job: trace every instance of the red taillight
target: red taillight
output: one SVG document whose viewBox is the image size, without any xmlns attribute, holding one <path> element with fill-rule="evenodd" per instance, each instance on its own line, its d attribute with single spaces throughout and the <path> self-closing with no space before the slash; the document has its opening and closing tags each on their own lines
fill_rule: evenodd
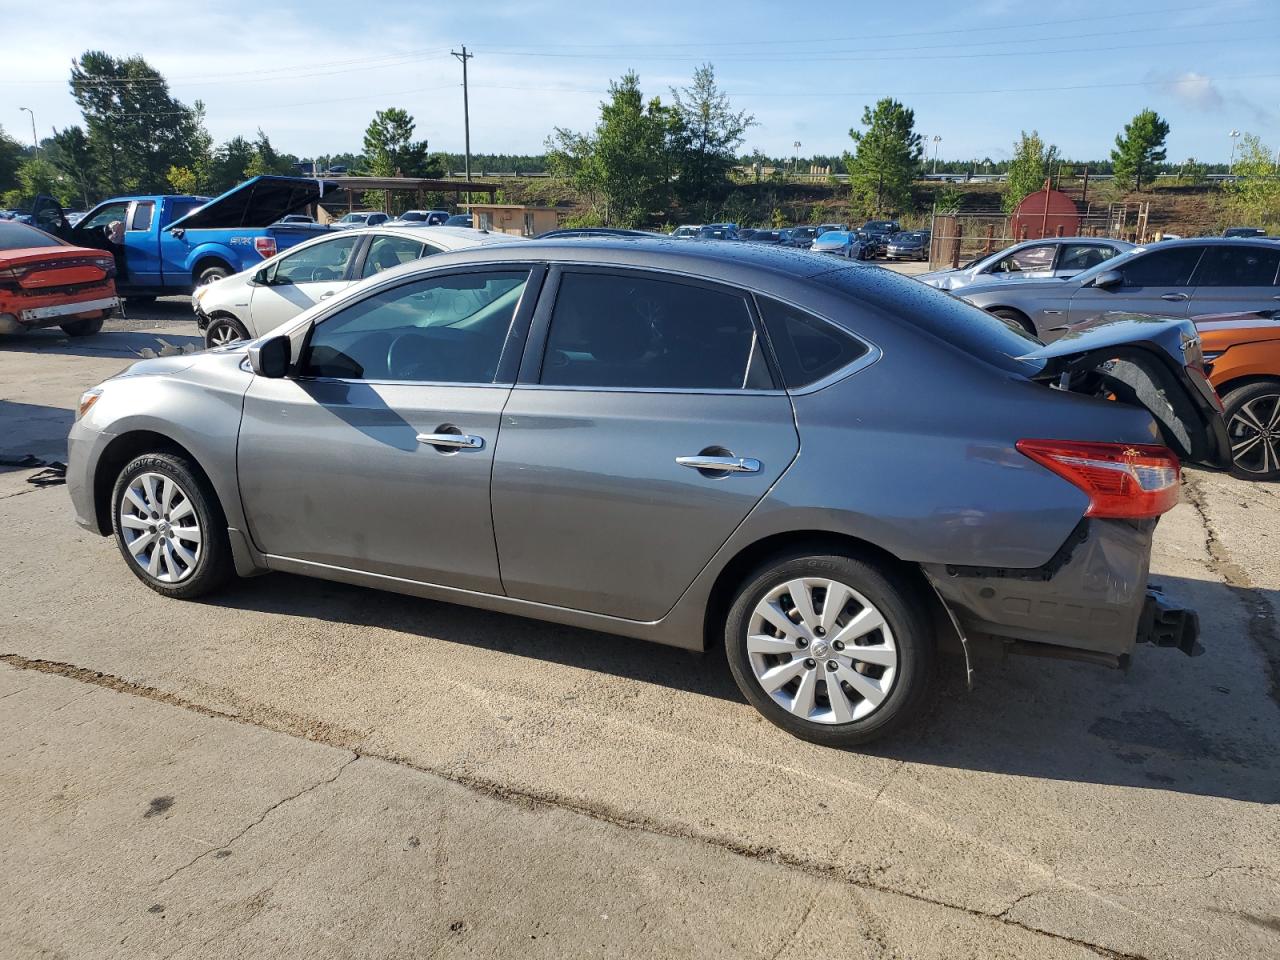
<svg viewBox="0 0 1280 960">
<path fill-rule="evenodd" d="M 258 237 L 254 239 L 255 250 L 265 259 L 272 257 L 277 253 L 277 246 L 274 237 Z"/>
<path fill-rule="evenodd" d="M 1085 515 L 1093 517 L 1135 519 L 1157 517 L 1178 503 L 1180 484 L 1180 464 L 1174 452 L 1165 446 L 1049 440 L 1025 439 L 1017 442 L 1016 447 L 1022 453 L 1082 489 L 1091 498 Z"/>
</svg>

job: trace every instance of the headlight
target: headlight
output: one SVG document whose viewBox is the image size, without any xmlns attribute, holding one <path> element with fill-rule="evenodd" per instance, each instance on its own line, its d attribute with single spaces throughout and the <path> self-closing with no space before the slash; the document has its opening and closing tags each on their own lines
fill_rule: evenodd
<svg viewBox="0 0 1280 960">
<path fill-rule="evenodd" d="M 77 420 L 85 416 L 103 393 L 102 387 L 94 387 L 84 392 L 81 396 L 78 404 L 76 416 Z"/>
</svg>

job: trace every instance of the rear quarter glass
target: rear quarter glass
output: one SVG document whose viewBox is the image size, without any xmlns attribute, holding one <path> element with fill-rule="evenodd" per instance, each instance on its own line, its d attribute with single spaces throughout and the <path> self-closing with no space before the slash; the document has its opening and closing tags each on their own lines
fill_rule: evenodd
<svg viewBox="0 0 1280 960">
<path fill-rule="evenodd" d="M 1043 361 L 1017 359 L 1043 346 L 1042 342 L 1028 333 L 947 293 L 915 280 L 889 271 L 852 267 L 822 274 L 813 279 L 858 301 L 877 308 L 889 316 L 934 336 L 973 357 L 1005 371 L 1032 378 L 1043 368 Z"/>
</svg>

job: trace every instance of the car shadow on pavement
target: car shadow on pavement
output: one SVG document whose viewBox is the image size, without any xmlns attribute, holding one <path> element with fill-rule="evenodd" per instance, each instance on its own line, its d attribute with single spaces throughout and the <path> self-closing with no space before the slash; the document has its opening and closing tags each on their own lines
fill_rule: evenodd
<svg viewBox="0 0 1280 960">
<path fill-rule="evenodd" d="M 0 434 L 0 473 L 37 467 L 40 463 L 23 461 L 28 455 L 38 461 L 65 460 L 67 434 L 74 420 L 74 411 L 65 408 L 0 399 L 0 424 L 4 424 L 4 430 Z"/>
<path fill-rule="evenodd" d="M 143 359 L 148 356 L 195 352 L 204 349 L 203 337 L 196 335 L 187 335 L 141 330 L 106 330 L 87 337 L 69 337 L 57 328 L 48 328 L 0 337 L 0 350 L 12 353 L 24 352 L 51 355 L 94 357 L 117 356 L 125 360 Z"/>
<path fill-rule="evenodd" d="M 977 662 L 974 691 L 966 691 L 960 661 L 945 661 L 935 704 L 929 715 L 888 742 L 857 751 L 917 763 L 1038 778 L 1101 783 L 1267 803 L 1280 802 L 1280 719 L 1263 650 L 1275 651 L 1274 621 L 1257 617 L 1229 587 L 1215 582 L 1159 577 L 1168 594 L 1201 609 L 1207 653 L 1193 659 L 1173 650 L 1139 646 L 1128 672 L 1069 662 L 1019 657 Z M 400 631 L 425 638 L 478 646 L 549 662 L 593 670 L 690 693 L 744 704 L 719 648 L 703 657 L 688 651 L 605 634 L 340 584 L 280 574 L 246 582 L 214 601 L 220 605 Z M 1256 602 L 1280 602 L 1276 591 L 1257 591 Z"/>
</svg>

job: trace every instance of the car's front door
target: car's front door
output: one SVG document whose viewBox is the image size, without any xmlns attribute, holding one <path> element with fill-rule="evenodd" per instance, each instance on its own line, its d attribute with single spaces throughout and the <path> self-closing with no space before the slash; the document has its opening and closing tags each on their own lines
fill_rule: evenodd
<svg viewBox="0 0 1280 960">
<path fill-rule="evenodd" d="M 775 385 L 765 360 L 750 297 L 734 289 L 639 270 L 571 268 L 556 276 L 555 294 L 542 297 L 521 376 L 504 410 L 492 481 L 493 516 L 505 591 L 518 598 L 644 622 L 661 618 L 797 455 L 798 441 L 789 396 Z"/>
<path fill-rule="evenodd" d="M 1116 269 L 1124 279 L 1120 285 L 1104 287 L 1082 283 L 1071 297 L 1069 309 L 1069 322 L 1074 324 L 1111 312 L 1135 313 L 1175 317 L 1188 316 L 1192 292 L 1191 277 L 1205 248 L 1201 245 L 1179 245 L 1154 248 L 1122 262 Z"/>
<path fill-rule="evenodd" d="M 1045 278 L 1052 275 L 1054 262 L 1058 247 L 1054 244 L 1040 244 L 1021 247 L 1012 251 L 992 264 L 986 271 L 993 279 L 1028 279 Z"/>
<path fill-rule="evenodd" d="M 1280 269 L 1280 243 L 1266 245 L 1258 244 L 1214 244 L 1208 248 L 1192 280 L 1194 287 L 1191 310 L 1193 316 L 1280 309 L 1280 287 L 1276 287 Z"/>
<path fill-rule="evenodd" d="M 1100 243 L 1068 243 L 1061 245 L 1053 271 L 1054 276 L 1066 279 L 1086 271 L 1116 256 L 1120 252 L 1116 247 Z"/>
<path fill-rule="evenodd" d="M 501 592 L 490 510 L 489 483 L 500 415 L 518 364 L 519 342 L 542 269 L 527 266 L 493 265 L 415 279 L 375 290 L 318 322 L 300 356 L 296 375 L 281 379 L 255 378 L 245 396 L 238 451 L 240 489 L 253 542 L 267 555 L 481 592 Z"/>
<path fill-rule="evenodd" d="M 353 233 L 329 238 L 304 246 L 281 257 L 263 272 L 262 281 L 252 288 L 250 308 L 255 333 L 260 336 L 281 325 L 305 310 L 345 289 L 350 283 L 354 254 L 363 238 Z"/>
<path fill-rule="evenodd" d="M 141 287 L 159 287 L 162 282 L 162 270 L 159 245 L 153 228 L 156 215 L 156 204 L 154 200 L 139 200 L 133 202 L 125 226 L 125 243 L 132 283 Z"/>
</svg>

